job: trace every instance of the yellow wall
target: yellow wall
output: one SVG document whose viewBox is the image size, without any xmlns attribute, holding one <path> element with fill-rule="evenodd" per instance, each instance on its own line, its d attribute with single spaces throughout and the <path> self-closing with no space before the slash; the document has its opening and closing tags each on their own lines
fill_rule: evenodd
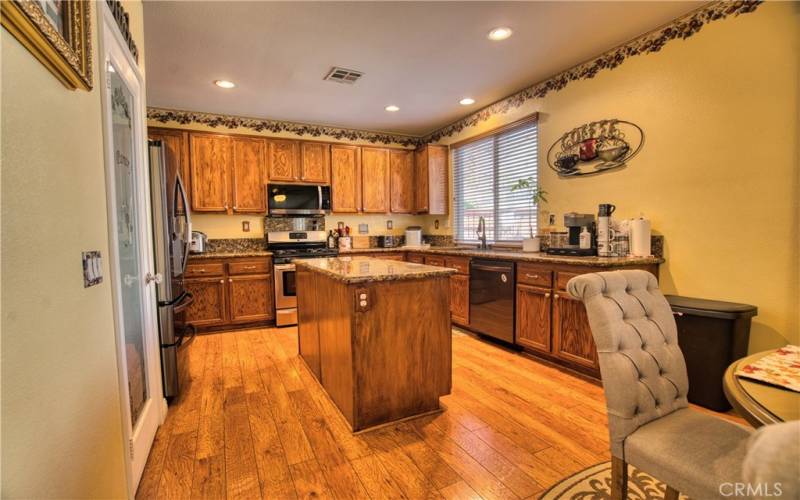
<svg viewBox="0 0 800 500">
<path fill-rule="evenodd" d="M 326 218 L 326 228 L 334 228 L 339 220 L 357 230 L 358 223 L 369 224 L 369 235 L 402 234 L 407 226 L 416 225 L 422 226 L 425 234 L 449 234 L 446 216 L 375 215 L 377 214 L 363 215 L 334 214 Z M 264 238 L 264 221 L 261 215 L 229 215 L 192 213 L 193 230 L 205 232 L 209 238 Z M 227 129 L 215 128 L 198 124 L 185 125 L 174 122 L 165 124 L 150 120 L 148 126 L 163 127 L 210 132 L 255 135 L 266 137 L 285 137 L 297 139 L 295 135 L 287 133 L 256 132 L 246 128 Z M 365 144 L 338 139 L 326 136 L 312 139 L 349 144 Z M 242 221 L 250 221 L 250 232 L 243 232 Z M 393 220 L 393 230 L 386 230 L 386 220 Z M 437 219 L 441 222 L 438 230 L 434 223 Z M 391 147 L 403 147 L 397 144 L 390 144 Z"/>
<path fill-rule="evenodd" d="M 108 265 L 108 242 L 101 103 L 99 88 L 97 18 L 93 9 L 91 17 L 95 91 L 69 91 L 6 31 L 2 29 L 2 316 L 2 496 L 18 498 L 74 497 L 119 498 L 127 495 L 111 289 Z M 84 290 L 80 257 L 84 250 L 100 250 L 104 256 L 103 284 Z M 124 2 L 131 17 L 131 29 L 140 51 L 143 65 L 144 49 L 141 3 Z"/>
<path fill-rule="evenodd" d="M 751 352 L 789 343 L 800 344 L 800 233 L 799 182 L 800 3 L 766 3 L 753 13 L 711 23 L 688 40 L 670 42 L 658 53 L 630 58 L 616 69 L 601 72 L 593 79 L 570 83 L 566 88 L 441 141 L 448 144 L 520 118 L 534 111 L 540 111 L 540 166 L 542 187 L 550 193 L 547 209 L 557 213 L 560 222 L 567 211 L 596 213 L 599 202 L 616 203 L 619 217 L 635 217 L 641 212 L 652 220 L 654 231 L 665 236 L 666 264 L 661 267 L 661 281 L 664 291 L 683 295 L 748 303 L 760 307 L 751 332 Z M 627 119 L 641 126 L 647 138 L 643 150 L 625 169 L 593 177 L 562 179 L 546 166 L 543 155 L 561 134 L 586 122 L 607 118 Z"/>
</svg>

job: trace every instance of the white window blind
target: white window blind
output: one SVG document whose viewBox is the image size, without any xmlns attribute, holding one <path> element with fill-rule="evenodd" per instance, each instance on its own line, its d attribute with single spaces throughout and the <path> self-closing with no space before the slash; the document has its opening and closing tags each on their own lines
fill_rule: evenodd
<svg viewBox="0 0 800 500">
<path fill-rule="evenodd" d="M 479 217 L 485 217 L 487 242 L 518 242 L 529 236 L 529 221 L 533 227 L 534 235 L 537 231 L 537 207 L 531 205 L 530 193 L 523 190 L 511 191 L 511 187 L 519 180 L 531 177 L 538 182 L 538 137 L 537 122 L 533 120 L 517 127 L 455 147 L 453 151 L 455 239 L 459 242 L 478 243 L 477 229 Z"/>
</svg>

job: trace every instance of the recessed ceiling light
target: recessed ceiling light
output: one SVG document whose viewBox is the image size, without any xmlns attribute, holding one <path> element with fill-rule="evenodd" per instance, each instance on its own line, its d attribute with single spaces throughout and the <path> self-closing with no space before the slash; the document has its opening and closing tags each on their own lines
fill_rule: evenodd
<svg viewBox="0 0 800 500">
<path fill-rule="evenodd" d="M 471 98 L 464 98 L 459 101 L 459 103 L 462 105 L 466 105 L 464 106 L 470 105 L 475 103 L 475 100 Z"/>
<path fill-rule="evenodd" d="M 219 87 L 227 89 L 233 88 L 236 86 L 233 82 L 225 80 L 217 80 L 213 83 Z"/>
<path fill-rule="evenodd" d="M 488 33 L 487 37 L 491 40 L 495 41 L 499 41 L 504 40 L 510 37 L 513 33 L 511 29 L 507 27 L 498 27 L 493 29 Z"/>
<path fill-rule="evenodd" d="M 390 105 L 385 107 L 385 110 L 389 112 L 395 112 L 399 111 L 400 108 L 398 106 L 394 105 Z"/>
</svg>

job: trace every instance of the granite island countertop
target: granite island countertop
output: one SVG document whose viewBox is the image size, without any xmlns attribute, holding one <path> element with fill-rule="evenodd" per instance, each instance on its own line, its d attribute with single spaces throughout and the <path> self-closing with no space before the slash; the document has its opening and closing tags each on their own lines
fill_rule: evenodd
<svg viewBox="0 0 800 500">
<path fill-rule="evenodd" d="M 391 252 L 389 253 L 406 252 L 429 254 L 456 255 L 461 256 L 527 262 L 557 264 L 583 265 L 598 267 L 613 267 L 655 264 L 660 264 L 664 262 L 663 258 L 654 256 L 640 257 L 629 256 L 625 257 L 573 256 L 563 255 L 549 255 L 543 252 L 537 253 L 531 253 L 507 250 L 480 250 L 475 248 L 461 247 L 432 247 L 426 248 L 397 247 L 391 248 L 375 248 L 344 250 L 340 250 L 340 255 Z"/>
<path fill-rule="evenodd" d="M 292 262 L 298 267 L 321 273 L 329 277 L 349 284 L 358 283 L 419 279 L 442 276 L 448 276 L 455 273 L 455 269 L 439 267 L 393 260 L 385 260 L 378 257 L 354 256 L 344 256 L 332 258 L 296 259 Z"/>
</svg>

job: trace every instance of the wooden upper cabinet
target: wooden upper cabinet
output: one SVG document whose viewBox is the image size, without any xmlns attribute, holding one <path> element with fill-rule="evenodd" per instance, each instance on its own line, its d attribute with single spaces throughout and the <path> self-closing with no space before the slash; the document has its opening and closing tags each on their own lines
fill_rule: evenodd
<svg viewBox="0 0 800 500">
<path fill-rule="evenodd" d="M 303 142 L 301 145 L 301 159 L 300 180 L 304 182 L 325 184 L 329 183 L 330 171 L 330 144 L 311 142 Z"/>
<path fill-rule="evenodd" d="M 189 202 L 191 199 L 191 181 L 189 155 L 189 136 L 188 132 L 179 130 L 170 129 L 148 128 L 148 139 L 161 141 L 164 154 L 164 160 L 168 169 L 172 170 L 177 169 L 181 177 Z"/>
<path fill-rule="evenodd" d="M 414 210 L 414 153 L 410 151 L 393 150 L 389 153 L 390 169 L 390 207 L 392 213 L 412 213 Z"/>
<path fill-rule="evenodd" d="M 389 200 L 389 150 L 381 148 L 362 148 L 362 173 L 361 177 L 362 191 L 362 211 L 366 213 L 386 213 L 390 211 Z"/>
<path fill-rule="evenodd" d="M 448 175 L 448 146 L 427 145 L 415 152 L 415 181 L 416 187 L 415 212 L 436 215 L 447 215 L 449 210 L 448 187 L 449 180 Z"/>
<path fill-rule="evenodd" d="M 358 213 L 361 209 L 361 150 L 358 146 L 336 145 L 331 145 L 330 149 L 331 161 L 331 184 L 332 212 L 337 213 Z"/>
<path fill-rule="evenodd" d="M 298 180 L 300 176 L 300 142 L 293 140 L 269 140 L 268 176 L 269 182 L 280 181 L 286 181 L 290 182 Z"/>
<path fill-rule="evenodd" d="M 212 134 L 198 134 L 193 133 L 189 134 L 191 154 L 191 194 L 193 210 L 201 212 L 227 212 L 230 206 L 228 201 L 229 185 L 229 174 L 232 161 L 231 146 L 231 138 L 228 136 Z"/>
<path fill-rule="evenodd" d="M 235 137 L 231 140 L 233 145 L 232 192 L 232 212 L 237 213 L 266 213 L 266 206 L 265 181 L 264 177 L 266 156 L 266 143 L 264 139 L 241 137 Z"/>
</svg>

